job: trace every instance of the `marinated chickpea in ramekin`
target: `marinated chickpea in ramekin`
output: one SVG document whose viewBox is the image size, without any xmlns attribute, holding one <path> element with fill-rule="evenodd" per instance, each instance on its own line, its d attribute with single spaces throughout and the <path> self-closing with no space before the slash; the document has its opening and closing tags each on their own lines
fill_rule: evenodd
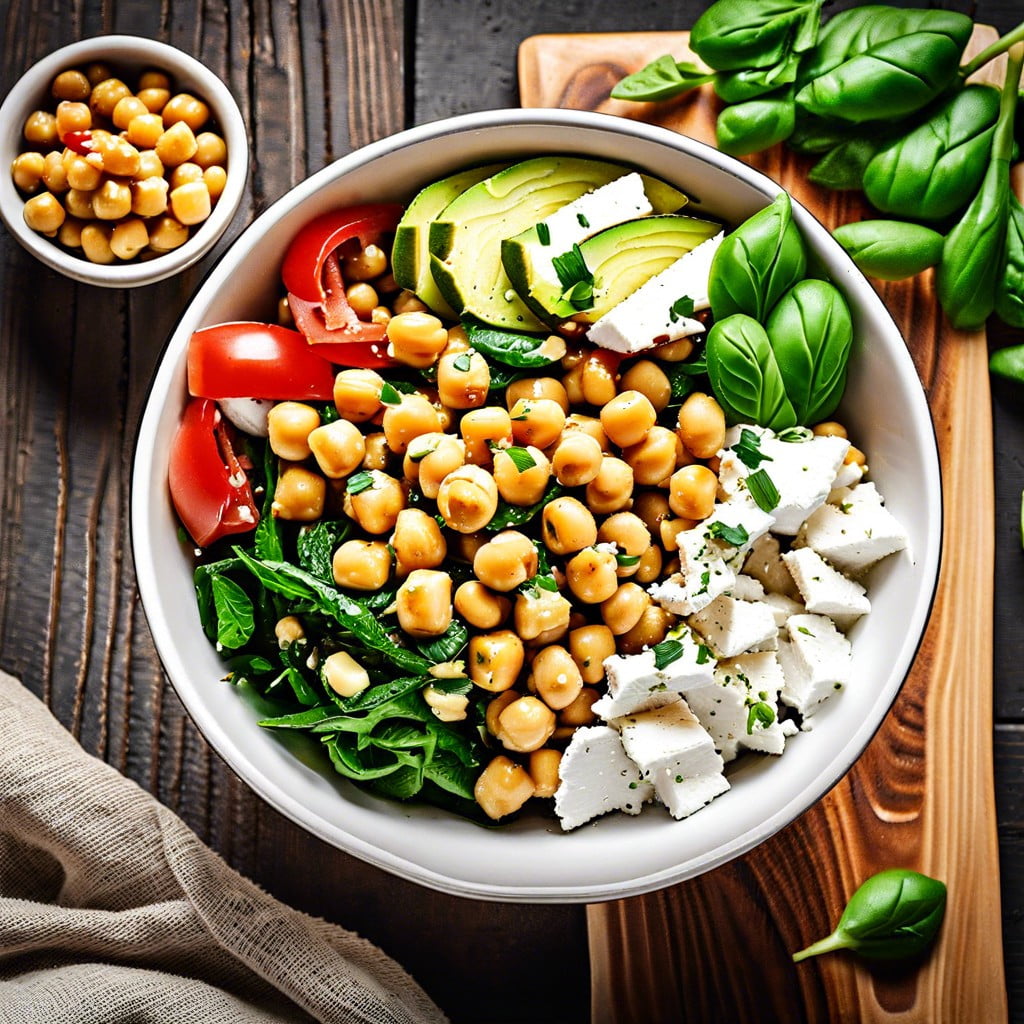
<svg viewBox="0 0 1024 1024">
<path fill-rule="evenodd" d="M 22 126 L 23 149 L 12 162 L 11 175 L 16 188 L 25 197 L 24 218 L 27 226 L 90 261 L 107 264 L 142 259 L 176 250 L 207 220 L 226 186 L 229 160 L 226 143 L 204 100 L 177 89 L 163 71 L 146 70 L 133 81 L 104 65 L 95 65 L 64 70 L 54 77 L 50 90 L 51 108 L 34 110 Z M 85 221 L 97 219 L 109 225 L 111 231 L 60 231 L 68 216 Z"/>
</svg>

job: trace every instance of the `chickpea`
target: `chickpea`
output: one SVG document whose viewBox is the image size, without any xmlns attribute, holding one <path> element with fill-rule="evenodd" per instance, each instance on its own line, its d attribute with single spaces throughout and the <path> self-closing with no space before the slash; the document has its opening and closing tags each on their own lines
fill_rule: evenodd
<svg viewBox="0 0 1024 1024">
<path fill-rule="evenodd" d="M 505 530 L 498 533 L 478 549 L 473 560 L 473 571 L 477 578 L 487 587 L 500 592 L 511 591 L 537 574 L 538 564 L 538 555 L 533 543 L 527 536 L 517 530 Z"/>
<path fill-rule="evenodd" d="M 64 208 L 56 197 L 47 191 L 27 200 L 23 208 L 23 215 L 26 225 L 34 231 L 48 235 L 55 235 L 63 223 L 66 215 Z"/>
<path fill-rule="evenodd" d="M 202 180 L 203 171 L 195 162 L 187 161 L 174 168 L 167 179 L 172 190 L 176 189 L 182 185 Z"/>
<path fill-rule="evenodd" d="M 165 167 L 174 167 L 192 158 L 196 152 L 197 146 L 195 137 L 190 127 L 183 120 L 172 124 L 161 134 L 154 147 L 155 151 Z M 164 114 L 165 123 L 167 123 L 165 107 Z"/>
<path fill-rule="evenodd" d="M 112 235 L 112 228 L 108 225 L 89 223 L 82 228 L 81 239 L 83 254 L 92 262 L 99 264 L 111 264 L 117 259 L 110 246 L 110 242 Z"/>
<path fill-rule="evenodd" d="M 192 94 L 182 92 L 171 97 L 165 105 L 162 112 L 166 123 L 170 126 L 183 121 L 192 132 L 198 132 L 208 120 L 210 115 L 208 106 Z"/>
<path fill-rule="evenodd" d="M 675 623 L 675 617 L 652 601 L 644 610 L 637 623 L 617 639 L 619 652 L 625 654 L 635 654 L 664 640 L 669 630 Z"/>
<path fill-rule="evenodd" d="M 604 431 L 599 418 L 572 412 L 567 418 L 563 437 L 573 436 L 580 433 L 590 436 L 596 440 L 603 452 L 610 452 L 610 446 L 607 436 Z"/>
<path fill-rule="evenodd" d="M 148 246 L 149 238 L 147 229 L 143 221 L 137 218 L 128 218 L 121 221 L 114 226 L 110 241 L 111 249 L 120 260 L 129 260 L 133 259 Z"/>
<path fill-rule="evenodd" d="M 141 217 L 154 217 L 165 213 L 168 207 L 168 201 L 169 183 L 165 178 L 154 176 L 135 181 L 131 184 L 131 211 Z"/>
<path fill-rule="evenodd" d="M 586 399 L 583 391 L 582 382 L 584 363 L 582 357 L 567 368 L 562 380 L 570 407 L 586 404 Z"/>
<path fill-rule="evenodd" d="M 150 230 L 150 248 L 158 253 L 169 252 L 179 247 L 187 241 L 189 236 L 188 228 L 182 224 L 170 215 L 158 217 L 156 223 Z"/>
<path fill-rule="evenodd" d="M 505 410 L 495 406 L 471 410 L 464 415 L 460 423 L 460 432 L 465 443 L 466 461 L 475 465 L 488 465 L 492 462 L 491 445 L 507 445 L 512 443 L 512 426 L 510 414 Z"/>
<path fill-rule="evenodd" d="M 145 149 L 140 151 L 139 169 L 135 177 L 136 182 L 144 179 L 156 177 L 163 177 L 165 170 L 162 163 L 156 153 L 154 149 Z"/>
<path fill-rule="evenodd" d="M 56 99 L 64 101 L 74 101 L 78 102 L 88 99 L 91 89 L 89 81 L 83 73 L 77 70 L 71 69 L 59 73 L 55 78 L 51 87 L 51 95 Z"/>
<path fill-rule="evenodd" d="M 414 367 L 425 368 L 432 365 L 448 342 L 448 332 L 439 318 L 428 312 L 413 310 L 395 314 L 387 325 L 386 330 L 389 346 L 389 354 L 398 361 Z"/>
<path fill-rule="evenodd" d="M 535 787 L 533 780 L 524 768 L 503 755 L 499 755 L 490 762 L 478 778 L 474 788 L 474 797 L 477 803 L 492 820 L 498 820 L 517 811 L 534 795 Z"/>
<path fill-rule="evenodd" d="M 72 216 L 67 216 L 64 222 L 58 231 L 57 237 L 60 244 L 69 248 L 81 248 L 81 233 L 83 225 L 82 221 Z"/>
<path fill-rule="evenodd" d="M 272 505 L 272 516 L 285 520 L 307 522 L 315 521 L 322 516 L 326 497 L 326 482 L 324 478 L 300 465 L 290 464 L 281 469 L 275 489 Z"/>
<path fill-rule="evenodd" d="M 593 480 L 599 471 L 602 459 L 602 451 L 599 443 L 592 436 L 579 432 L 563 432 L 562 437 L 555 447 L 551 459 L 552 469 L 557 480 L 565 486 L 574 487 L 583 486 Z"/>
<path fill-rule="evenodd" d="M 470 638 L 468 649 L 468 665 L 470 677 L 477 686 L 492 692 L 498 692 L 510 689 L 515 683 L 524 665 L 525 653 L 522 641 L 518 635 L 510 630 L 500 630 L 490 633 L 476 634 Z"/>
<path fill-rule="evenodd" d="M 377 245 L 372 243 L 350 256 L 346 257 L 344 264 L 344 276 L 347 281 L 368 281 L 381 276 L 387 269 L 388 257 L 384 250 Z"/>
<path fill-rule="evenodd" d="M 680 533 L 693 529 L 698 520 L 683 518 L 670 518 L 662 521 L 659 527 L 659 539 L 666 552 L 676 551 L 678 547 L 678 537 Z"/>
<path fill-rule="evenodd" d="M 565 555 L 575 553 L 597 542 L 597 527 L 592 512 L 577 499 L 571 496 L 560 496 L 546 505 L 542 512 L 541 521 L 541 537 L 546 547 L 556 555 Z"/>
<path fill-rule="evenodd" d="M 23 130 L 24 139 L 31 144 L 42 147 L 54 147 L 59 141 L 56 116 L 46 111 L 37 110 L 31 113 L 26 120 Z"/>
<path fill-rule="evenodd" d="M 713 397 L 700 392 L 694 392 L 686 398 L 679 410 L 677 432 L 680 439 L 690 453 L 700 459 L 709 459 L 724 447 L 726 428 L 725 416 L 721 407 Z"/>
<path fill-rule="evenodd" d="M 365 456 L 366 450 L 365 441 L 362 434 L 354 424 L 344 419 L 339 419 L 332 422 L 314 427 L 307 435 L 305 443 L 325 476 L 332 479 L 339 479 L 347 476 L 360 467 Z"/>
<path fill-rule="evenodd" d="M 170 207 L 176 219 L 184 225 L 191 226 L 201 223 L 209 218 L 212 208 L 212 201 L 208 190 L 204 181 L 198 180 L 184 184 L 172 189 L 169 196 Z"/>
<path fill-rule="evenodd" d="M 85 70 L 85 74 L 91 88 L 92 87 L 112 77 L 112 73 L 108 65 L 100 61 L 89 63 Z"/>
<path fill-rule="evenodd" d="M 812 427 L 812 433 L 816 436 L 831 436 L 843 438 L 848 438 L 848 433 L 845 427 L 840 423 L 836 421 L 825 421 L 817 424 Z"/>
<path fill-rule="evenodd" d="M 572 630 L 569 635 L 569 651 L 580 670 L 584 683 L 592 685 L 600 682 L 605 678 L 604 661 L 616 653 L 615 637 L 607 625 L 585 625 Z"/>
<path fill-rule="evenodd" d="M 623 391 L 617 395 L 604 405 L 600 413 L 601 424 L 608 438 L 615 444 L 621 447 L 626 447 L 637 444 L 644 440 L 656 421 L 656 411 L 650 401 L 640 391 Z"/>
<path fill-rule="evenodd" d="M 682 467 L 674 473 L 670 480 L 669 501 L 672 511 L 684 518 L 699 520 L 705 519 L 712 514 L 718 486 L 718 480 L 714 473 L 705 466 L 697 464 Z"/>
<path fill-rule="evenodd" d="M 665 485 L 677 467 L 679 442 L 674 432 L 666 427 L 655 425 L 650 430 L 645 438 L 638 443 L 623 449 L 622 458 L 633 470 L 635 484 L 645 486 L 658 486 Z"/>
<path fill-rule="evenodd" d="M 575 728 L 593 724 L 597 719 L 597 715 L 592 709 L 593 705 L 600 697 L 600 693 L 593 687 L 585 686 L 574 701 L 560 712 L 558 719 L 561 725 Z M 601 673 L 603 679 L 603 667 Z"/>
<path fill-rule="evenodd" d="M 844 457 L 844 465 L 848 465 L 855 464 L 861 467 L 866 467 L 867 463 L 867 459 L 865 453 L 855 446 L 851 445 Z"/>
<path fill-rule="evenodd" d="M 69 188 L 66 171 L 61 153 L 52 150 L 43 159 L 42 181 L 51 192 L 58 194 L 65 192 Z"/>
<path fill-rule="evenodd" d="M 464 465 L 465 459 L 465 446 L 459 438 L 438 432 L 432 432 L 415 437 L 407 449 L 403 464 L 405 476 L 411 481 L 418 482 L 424 497 L 435 499 L 445 476 Z"/>
<path fill-rule="evenodd" d="M 102 170 L 93 163 L 86 161 L 83 157 L 74 154 L 63 163 L 66 183 L 69 188 L 91 192 L 98 189 L 103 179 Z"/>
<path fill-rule="evenodd" d="M 139 91 L 143 90 L 156 88 L 165 89 L 170 89 L 171 85 L 171 81 L 169 75 L 165 72 L 158 69 L 147 69 L 141 73 L 139 80 Z"/>
<path fill-rule="evenodd" d="M 584 401 L 594 406 L 603 407 L 615 397 L 617 390 L 617 370 L 619 358 L 613 353 L 602 350 L 590 353 L 582 363 L 580 383 Z"/>
<path fill-rule="evenodd" d="M 158 114 L 147 112 L 135 115 L 129 123 L 126 130 L 127 141 L 140 150 L 152 152 L 165 128 L 162 117 Z"/>
<path fill-rule="evenodd" d="M 370 319 L 373 309 L 377 307 L 379 300 L 376 290 L 369 284 L 365 282 L 356 282 L 348 286 L 345 290 L 346 300 L 357 317 L 365 321 Z"/>
<path fill-rule="evenodd" d="M 429 684 L 421 691 L 426 702 L 438 719 L 445 722 L 463 721 L 467 718 L 468 696 L 459 694 L 447 692 Z"/>
<path fill-rule="evenodd" d="M 369 470 L 373 485 L 354 493 L 346 489 L 344 500 L 344 512 L 355 520 L 366 532 L 375 535 L 389 533 L 394 529 L 398 515 L 406 505 L 405 493 L 399 481 L 393 477 L 379 470 Z"/>
<path fill-rule="evenodd" d="M 345 651 L 338 651 L 326 657 L 321 667 L 321 674 L 326 684 L 342 698 L 353 697 L 369 687 L 370 679 L 367 670 Z"/>
<path fill-rule="evenodd" d="M 428 307 L 412 292 L 406 290 L 402 290 L 392 303 L 392 310 L 395 315 L 411 312 L 429 312 Z"/>
<path fill-rule="evenodd" d="M 373 418 L 382 408 L 380 397 L 384 381 L 375 371 L 367 369 L 346 369 L 339 372 L 335 379 L 333 394 L 334 404 L 340 416 L 353 422 L 364 422 Z"/>
<path fill-rule="evenodd" d="M 71 132 L 86 131 L 92 128 L 92 114 L 88 105 L 81 102 L 63 101 L 58 104 L 55 115 L 58 135 L 59 139 Z"/>
<path fill-rule="evenodd" d="M 148 114 L 148 109 L 143 102 L 133 95 L 126 95 L 119 100 L 112 111 L 111 118 L 115 126 L 120 129 L 127 130 L 134 117 Z"/>
<path fill-rule="evenodd" d="M 623 391 L 634 390 L 644 395 L 659 414 L 667 406 L 671 398 L 671 385 L 667 376 L 658 364 L 650 360 L 642 359 L 633 364 L 621 377 L 620 384 Z"/>
<path fill-rule="evenodd" d="M 632 468 L 624 461 L 613 456 L 605 455 L 597 476 L 586 487 L 586 503 L 595 514 L 608 514 L 627 507 L 632 497 L 634 481 Z"/>
<path fill-rule="evenodd" d="M 407 508 L 399 512 L 391 539 L 391 545 L 395 553 L 396 567 L 399 576 L 404 576 L 416 569 L 432 569 L 442 565 L 447 553 L 447 546 L 437 521 L 421 509 Z"/>
<path fill-rule="evenodd" d="M 672 516 L 667 496 L 662 490 L 644 490 L 635 495 L 632 507 L 632 512 L 639 517 L 647 529 L 650 535 L 657 536 L 660 528 L 660 523 Z"/>
<path fill-rule="evenodd" d="M 500 496 L 511 505 L 528 506 L 535 504 L 541 500 L 549 483 L 551 474 L 551 465 L 546 455 L 534 446 L 517 449 L 516 457 L 526 461 L 523 451 L 532 459 L 532 464 L 520 469 L 515 459 L 507 450 L 501 449 L 495 451 L 493 455 L 493 474 Z"/>
<path fill-rule="evenodd" d="M 691 338 L 685 337 L 675 341 L 658 345 L 653 352 L 654 357 L 663 362 L 680 362 L 688 359 L 693 350 L 693 342 Z"/>
<path fill-rule="evenodd" d="M 402 394 L 399 404 L 386 406 L 384 412 L 382 426 L 389 448 L 397 454 L 405 454 L 410 441 L 423 434 L 440 432 L 441 426 L 437 411 L 423 394 Z"/>
<path fill-rule="evenodd" d="M 114 110 L 120 100 L 132 95 L 128 86 L 121 80 L 111 77 L 94 85 L 89 98 L 89 104 L 93 113 L 109 120 L 112 119 Z"/>
<path fill-rule="evenodd" d="M 493 476 L 479 466 L 465 465 L 448 474 L 439 485 L 437 496 L 437 507 L 447 526 L 460 533 L 473 533 L 485 527 L 494 516 L 498 501 L 498 490 Z"/>
<path fill-rule="evenodd" d="M 632 512 L 620 512 L 612 515 L 603 522 L 597 536 L 598 543 L 613 543 L 617 546 L 619 555 L 626 557 L 619 559 L 618 576 L 623 577 L 631 576 L 635 573 L 639 558 L 648 550 L 652 542 L 651 535 L 646 525 L 640 517 Z"/>
<path fill-rule="evenodd" d="M 64 202 L 67 213 L 83 221 L 95 219 L 92 206 L 93 192 L 85 192 L 75 189 L 69 189 L 64 196 Z"/>
<path fill-rule="evenodd" d="M 516 596 L 514 608 L 514 620 L 516 631 L 523 640 L 549 643 L 557 641 L 567 632 L 572 611 L 572 605 L 561 592 L 537 588 L 527 588 Z"/>
<path fill-rule="evenodd" d="M 289 401 L 276 403 L 268 413 L 269 443 L 271 450 L 282 459 L 298 462 L 308 457 L 311 453 L 309 434 L 320 425 L 320 416 L 316 409 L 304 403 Z"/>
<path fill-rule="evenodd" d="M 143 103 L 151 113 L 161 113 L 170 98 L 170 93 L 167 88 L 159 87 L 149 87 L 145 88 L 141 88 L 137 96 Z"/>
<path fill-rule="evenodd" d="M 417 568 L 411 571 L 399 587 L 396 596 L 396 606 L 399 625 L 406 634 L 415 637 L 439 636 L 447 630 L 452 620 L 452 582 L 449 573 L 432 569 Z"/>
<path fill-rule="evenodd" d="M 214 204 L 220 198 L 227 184 L 227 173 L 225 169 L 217 164 L 204 169 L 203 180 Z M 371 321 L 387 323 L 387 318 L 380 322 L 376 319 L 378 311 L 382 309 L 389 319 L 390 313 L 383 307 L 375 307 L 371 314 Z"/>
<path fill-rule="evenodd" d="M 643 613 L 652 601 L 646 591 L 636 583 L 628 582 L 619 586 L 615 593 L 601 604 L 601 615 L 604 622 L 616 636 L 626 633 L 638 623 Z"/>
<path fill-rule="evenodd" d="M 637 566 L 634 578 L 640 583 L 645 585 L 655 582 L 662 575 L 663 557 L 662 547 L 652 544 L 642 556 Z"/>
<path fill-rule="evenodd" d="M 556 711 L 566 708 L 579 694 L 583 686 L 583 680 L 579 667 L 564 646 L 553 644 L 539 650 L 531 665 L 531 689 L 535 690 L 547 706 Z"/>
<path fill-rule="evenodd" d="M 196 136 L 197 148 L 193 158 L 198 165 L 204 169 L 214 166 L 223 166 L 227 159 L 227 150 L 225 140 L 215 133 L 207 131 L 200 133 Z"/>
<path fill-rule="evenodd" d="M 560 751 L 552 748 L 542 748 L 530 752 L 528 760 L 528 771 L 535 787 L 534 796 L 540 798 L 552 798 L 560 785 L 559 768 L 562 755 Z"/>
<path fill-rule="evenodd" d="M 569 411 L 569 402 L 565 387 L 557 378 L 551 377 L 522 378 L 509 384 L 506 390 L 506 405 L 511 409 L 518 400 L 536 401 L 541 399 L 552 400 L 558 404 L 566 415 Z"/>
<path fill-rule="evenodd" d="M 498 716 L 498 739 L 508 750 L 523 753 L 539 749 L 546 743 L 554 731 L 556 721 L 554 712 L 535 696 L 524 696 L 510 703 Z"/>
<path fill-rule="evenodd" d="M 618 585 L 616 555 L 610 551 L 588 547 L 572 557 L 567 563 L 565 569 L 567 583 L 574 595 L 585 604 L 597 604 L 603 602 L 614 593 Z"/>
<path fill-rule="evenodd" d="M 357 540 L 344 541 L 335 551 L 332 557 L 332 569 L 334 580 L 339 586 L 362 591 L 376 591 L 382 588 L 387 582 L 391 572 L 392 556 L 386 543 L 382 541 Z"/>
<path fill-rule="evenodd" d="M 472 626 L 485 630 L 495 629 L 505 621 L 511 611 L 512 603 L 508 597 L 495 593 L 477 580 L 470 580 L 461 584 L 455 591 L 454 600 L 455 611 Z"/>
<path fill-rule="evenodd" d="M 366 452 L 362 464 L 362 468 L 368 470 L 378 470 L 383 471 L 387 469 L 391 454 L 385 437 L 382 432 L 372 432 L 364 435 L 364 440 Z"/>
<path fill-rule="evenodd" d="M 490 383 L 490 372 L 486 359 L 479 352 L 469 350 L 463 352 L 442 354 L 437 363 L 437 382 L 440 399 L 446 405 L 454 409 L 466 409 L 477 408 L 485 404 L 488 398 Z"/>
<path fill-rule="evenodd" d="M 107 178 L 95 192 L 92 198 L 92 210 L 97 219 L 114 221 L 126 217 L 131 211 L 132 196 L 129 186 L 113 179 Z"/>
<path fill-rule="evenodd" d="M 512 434 L 516 443 L 524 445 L 533 445 L 540 449 L 546 448 L 559 439 L 565 424 L 565 414 L 560 404 L 552 399 L 542 398 L 538 399 L 518 399 L 509 411 Z"/>
</svg>

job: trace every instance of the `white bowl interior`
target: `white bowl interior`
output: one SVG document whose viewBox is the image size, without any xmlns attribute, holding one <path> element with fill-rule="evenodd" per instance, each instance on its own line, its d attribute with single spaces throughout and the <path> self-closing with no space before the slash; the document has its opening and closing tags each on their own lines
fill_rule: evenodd
<svg viewBox="0 0 1024 1024">
<path fill-rule="evenodd" d="M 855 682 L 814 717 L 814 729 L 792 739 L 782 759 L 747 755 L 729 771 L 733 789 L 690 818 L 676 823 L 660 806 L 649 806 L 638 818 L 615 814 L 563 835 L 555 821 L 533 813 L 503 828 L 487 829 L 434 809 L 389 803 L 356 789 L 308 754 L 314 746 L 259 729 L 252 704 L 221 679 L 224 668 L 201 631 L 192 590 L 190 552 L 179 546 L 166 484 L 168 448 L 185 400 L 185 351 L 192 330 L 221 321 L 272 316 L 283 249 L 301 225 L 321 212 L 353 202 L 410 199 L 418 187 L 459 167 L 500 158 L 565 151 L 631 163 L 686 190 L 696 200 L 691 207 L 735 224 L 768 203 L 780 188 L 766 177 L 690 139 L 631 121 L 567 111 L 505 111 L 470 115 L 414 129 L 345 157 L 297 187 L 254 222 L 221 260 L 186 310 L 159 367 L 141 426 L 133 478 L 132 531 L 139 587 L 160 656 L 176 691 L 211 744 L 246 782 L 272 805 L 324 840 L 386 869 L 440 890 L 480 898 L 533 901 L 590 901 L 636 894 L 699 874 L 731 859 L 777 831 L 823 795 L 852 765 L 881 723 L 911 665 L 928 616 L 937 574 L 941 528 L 941 498 L 936 444 L 926 400 L 903 340 L 875 293 L 823 227 L 800 207 L 797 223 L 853 306 L 857 345 L 841 416 L 870 460 L 872 476 L 912 539 L 912 549 L 879 566 L 869 588 L 874 610 L 853 632 Z"/>
<path fill-rule="evenodd" d="M 54 77 L 64 70 L 97 61 L 107 62 L 115 69 L 133 71 L 154 68 L 169 72 L 178 91 L 191 91 L 207 102 L 227 145 L 228 176 L 225 188 L 209 217 L 182 247 L 145 262 L 99 265 L 60 247 L 56 242 L 28 228 L 23 216 L 24 201 L 7 170 L 0 174 L 0 214 L 8 230 L 23 247 L 52 269 L 82 283 L 119 288 L 147 285 L 166 278 L 191 266 L 207 253 L 227 229 L 243 197 L 247 179 L 249 158 L 247 131 L 239 109 L 225 84 L 198 60 L 170 45 L 141 37 L 118 35 L 89 38 L 54 51 L 32 66 L 17 82 L 0 107 L 0 123 L 5 127 L 0 137 L 0 168 L 8 169 L 16 155 L 24 149 L 21 130 L 30 112 L 53 104 L 49 92 Z"/>
</svg>

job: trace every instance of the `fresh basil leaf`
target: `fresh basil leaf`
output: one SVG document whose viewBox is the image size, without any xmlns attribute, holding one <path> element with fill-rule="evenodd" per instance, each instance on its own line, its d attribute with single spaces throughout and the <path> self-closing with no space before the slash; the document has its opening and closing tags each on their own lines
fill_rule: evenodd
<svg viewBox="0 0 1024 1024">
<path fill-rule="evenodd" d="M 620 80 L 611 91 L 611 98 L 632 101 L 657 101 L 669 99 L 715 79 L 715 74 L 704 72 L 691 62 L 678 62 L 670 55 L 662 55 L 641 69 Z"/>
<path fill-rule="evenodd" d="M 780 495 L 772 479 L 764 469 L 758 469 L 746 477 L 747 488 L 755 502 L 762 511 L 771 512 L 778 507 L 780 500 Z"/>
<path fill-rule="evenodd" d="M 989 362 L 989 368 L 991 373 L 1009 380 L 1024 384 L 1024 343 L 1012 346 L 1007 346 L 992 353 Z"/>
<path fill-rule="evenodd" d="M 791 53 L 803 53 L 815 45 L 819 29 L 822 0 L 763 0 L 755 5 L 748 0 L 716 0 L 698 19 L 691 31 L 690 46 L 705 63 L 717 70 L 772 67 L 787 60 Z"/>
<path fill-rule="evenodd" d="M 694 312 L 694 301 L 689 295 L 684 295 L 677 299 L 671 306 L 669 310 L 669 318 L 671 322 L 675 322 L 682 318 L 687 318 L 692 316 Z"/>
<path fill-rule="evenodd" d="M 510 458 L 518 473 L 522 473 L 536 466 L 536 460 L 527 448 L 516 446 L 511 446 L 502 450 Z"/>
<path fill-rule="evenodd" d="M 795 106 L 788 89 L 784 93 L 768 95 L 723 107 L 716 121 L 716 136 L 718 148 L 724 152 L 737 156 L 764 151 L 788 139 L 795 127 Z"/>
<path fill-rule="evenodd" d="M 252 636 L 255 624 L 252 601 L 241 586 L 222 574 L 215 574 L 210 579 L 213 601 L 216 613 L 217 624 L 216 633 L 217 643 L 222 647 L 233 650 L 244 646 Z"/>
<path fill-rule="evenodd" d="M 399 752 L 395 755 L 401 764 L 397 771 L 381 777 L 371 782 L 371 788 L 380 795 L 397 800 L 407 800 L 418 795 L 422 788 L 424 780 L 424 759 L 422 755 L 414 755 Z"/>
<path fill-rule="evenodd" d="M 714 85 L 715 91 L 720 99 L 729 104 L 739 104 L 768 94 L 794 82 L 801 59 L 801 54 L 793 52 L 777 64 L 761 68 L 744 68 L 727 72 L 720 72 L 715 76 Z"/>
<path fill-rule="evenodd" d="M 536 226 L 537 237 L 540 244 L 545 246 L 550 244 L 550 229 L 547 223 L 541 221 Z"/>
<path fill-rule="evenodd" d="M 940 233 L 922 225 L 896 220 L 862 220 L 839 225 L 832 234 L 864 274 L 883 280 L 900 280 L 913 276 L 938 263 L 942 257 L 943 237 Z"/>
<path fill-rule="evenodd" d="M 1011 194 L 1007 232 L 1004 251 L 1004 268 L 996 288 L 995 313 L 1010 327 L 1024 328 L 1024 207 L 1014 194 Z"/>
<path fill-rule="evenodd" d="M 371 489 L 374 485 L 374 478 L 371 472 L 367 471 L 360 471 L 349 476 L 346 483 L 346 489 L 347 493 L 354 496 L 359 494 L 366 490 Z"/>
<path fill-rule="evenodd" d="M 756 469 L 765 461 L 774 461 L 772 457 L 761 451 L 761 436 L 751 429 L 744 427 L 740 431 L 739 439 L 732 446 L 732 450 L 748 469 Z"/>
<path fill-rule="evenodd" d="M 523 333 L 499 329 L 467 317 L 461 321 L 470 345 L 490 360 L 518 368 L 530 368 L 546 366 L 556 361 L 548 354 L 547 336 Z"/>
<path fill-rule="evenodd" d="M 425 777 L 443 790 L 468 800 L 474 800 L 474 788 L 478 772 L 463 764 L 458 757 L 446 751 L 441 750 L 436 752 L 424 770 Z"/>
<path fill-rule="evenodd" d="M 863 184 L 863 180 L 866 169 L 879 149 L 879 142 L 874 139 L 862 137 L 847 140 L 836 146 L 820 159 L 808 172 L 808 179 L 815 184 L 837 191 L 861 190 Z"/>
</svg>

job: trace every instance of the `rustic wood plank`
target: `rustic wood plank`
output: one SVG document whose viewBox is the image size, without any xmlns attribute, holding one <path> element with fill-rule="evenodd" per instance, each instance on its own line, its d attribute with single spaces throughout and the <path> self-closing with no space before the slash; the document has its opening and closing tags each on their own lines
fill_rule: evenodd
<svg viewBox="0 0 1024 1024">
<path fill-rule="evenodd" d="M 986 350 L 983 334 L 952 331 L 941 317 L 929 274 L 910 282 L 884 285 L 879 290 L 908 341 L 934 413 L 944 477 L 945 518 L 942 573 L 932 619 L 912 672 L 879 734 L 848 776 L 823 800 L 777 836 L 731 865 L 661 893 L 589 908 L 594 1018 L 607 1022 L 668 1018 L 689 1021 L 837 1020 L 847 1014 L 861 1021 L 1006 1019 L 991 748 L 992 694 L 989 666 L 992 658 L 993 464 Z M 686 32 L 533 37 L 520 48 L 520 86 L 524 104 L 591 109 L 651 121 L 713 143 L 717 102 L 706 88 L 662 105 L 634 105 L 608 99 L 610 85 L 662 53 L 693 60 Z M 835 956 L 794 967 L 788 954 L 827 933 L 860 879 L 893 864 L 913 867 L 945 880 L 951 890 L 943 933 L 933 956 L 918 971 L 872 971 L 850 956 Z M 822 191 L 806 181 L 807 164 L 778 146 L 747 161 L 781 182 L 825 224 L 843 223 L 870 215 L 859 194 Z M 971 47 L 978 50 L 996 33 L 978 29 Z M 750 963 L 758 965 L 762 984 L 749 986 Z M 722 957 L 722 949 L 743 949 L 744 957 Z"/>
</svg>

